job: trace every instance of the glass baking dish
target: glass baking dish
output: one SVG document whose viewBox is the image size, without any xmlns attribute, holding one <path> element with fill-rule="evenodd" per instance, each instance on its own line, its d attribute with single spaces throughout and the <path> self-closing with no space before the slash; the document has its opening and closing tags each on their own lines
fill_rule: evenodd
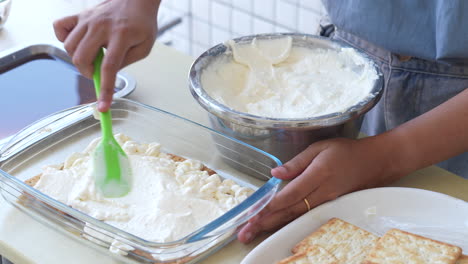
<svg viewBox="0 0 468 264">
<path fill-rule="evenodd" d="M 40 120 L 16 134 L 0 151 L 0 184 L 2 196 L 13 205 L 32 216 L 37 220 L 78 239 L 82 242 L 126 262 L 151 263 L 195 263 L 234 239 L 239 228 L 266 205 L 278 190 L 281 180 L 271 177 L 270 170 L 281 164 L 277 158 L 267 153 L 194 122 L 147 105 L 125 99 L 116 99 L 111 107 L 114 129 L 114 133 L 122 133 L 141 143 L 159 142 L 162 146 L 162 151 L 197 160 L 214 170 L 222 177 L 231 179 L 243 186 L 252 188 L 256 191 L 240 204 L 218 218 L 181 239 L 167 243 L 159 243 L 148 241 L 100 221 L 57 201 L 27 185 L 23 182 L 40 173 L 42 166 L 63 162 L 67 156 L 74 152 L 82 151 L 89 142 L 100 135 L 99 121 L 93 117 L 95 103 L 71 108 L 57 113 Z"/>
</svg>

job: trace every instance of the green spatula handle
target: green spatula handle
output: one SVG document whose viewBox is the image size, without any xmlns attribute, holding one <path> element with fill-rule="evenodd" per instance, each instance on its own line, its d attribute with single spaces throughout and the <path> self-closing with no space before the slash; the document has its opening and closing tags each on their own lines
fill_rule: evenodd
<svg viewBox="0 0 468 264">
<path fill-rule="evenodd" d="M 96 95 L 96 98 L 99 99 L 101 88 L 101 67 L 104 55 L 103 48 L 100 48 L 94 62 L 94 70 L 93 77 Z M 100 112 L 101 127 L 102 131 L 103 140 L 109 139 L 109 137 L 113 137 L 112 126 L 112 120 L 111 113 L 109 110 L 105 112 Z"/>
</svg>

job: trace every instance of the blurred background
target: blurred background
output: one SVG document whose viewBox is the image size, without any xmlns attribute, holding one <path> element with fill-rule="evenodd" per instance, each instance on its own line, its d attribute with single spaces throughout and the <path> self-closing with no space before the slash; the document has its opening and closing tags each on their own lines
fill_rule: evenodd
<svg viewBox="0 0 468 264">
<path fill-rule="evenodd" d="M 314 34 L 319 34 L 319 23 L 325 18 L 325 12 L 320 0 L 162 0 L 158 21 L 160 32 L 159 41 L 165 43 L 186 54 L 196 57 L 208 48 L 232 38 L 250 34 L 280 32 L 298 32 Z M 4 4 L 11 1 L 11 13 L 3 29 L 0 30 L 0 50 L 25 41 L 44 42 L 56 41 L 52 26 L 53 21 L 64 16 L 75 14 L 84 9 L 90 8 L 104 0 L 43 0 L 39 1 L 23 0 L 1 0 Z M 24 16 L 30 18 L 27 23 L 23 20 Z M 8 26 L 10 24 L 14 24 L 14 31 Z M 24 4 L 29 7 L 19 10 Z"/>
<path fill-rule="evenodd" d="M 272 32 L 299 32 L 317 34 L 319 30 L 319 24 L 325 14 L 323 7 L 320 0 L 163 0 L 159 15 L 158 23 L 162 27 L 167 24 L 175 21 L 180 22 L 162 34 L 160 40 L 183 52 L 195 57 L 210 47 L 229 39 L 245 35 Z"/>
</svg>

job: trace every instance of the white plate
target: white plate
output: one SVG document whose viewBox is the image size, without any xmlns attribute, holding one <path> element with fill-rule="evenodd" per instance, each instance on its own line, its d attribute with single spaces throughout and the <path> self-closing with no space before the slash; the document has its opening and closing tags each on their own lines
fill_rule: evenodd
<svg viewBox="0 0 468 264">
<path fill-rule="evenodd" d="M 397 228 L 441 241 L 458 245 L 463 249 L 464 254 L 468 254 L 468 203 L 450 196 L 426 190 L 410 188 L 388 187 L 360 191 L 349 194 L 315 208 L 276 232 L 256 247 L 243 259 L 242 264 L 274 263 L 286 257 L 291 255 L 290 251 L 293 246 L 332 217 L 337 217 L 356 225 L 378 235 L 383 235 L 389 228 Z"/>
</svg>

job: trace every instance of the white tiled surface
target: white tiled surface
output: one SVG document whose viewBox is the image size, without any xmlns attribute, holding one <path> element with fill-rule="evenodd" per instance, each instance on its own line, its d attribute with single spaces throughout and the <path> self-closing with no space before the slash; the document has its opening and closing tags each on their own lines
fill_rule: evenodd
<svg viewBox="0 0 468 264">
<path fill-rule="evenodd" d="M 274 32 L 301 32 L 313 34 L 318 34 L 319 22 L 325 13 L 320 0 L 163 0 L 160 12 L 160 20 L 169 20 L 176 17 L 181 17 L 184 21 L 162 36 L 160 41 L 169 42 L 176 48 L 193 56 L 197 56 L 210 47 L 231 38 L 252 34 Z"/>
</svg>

